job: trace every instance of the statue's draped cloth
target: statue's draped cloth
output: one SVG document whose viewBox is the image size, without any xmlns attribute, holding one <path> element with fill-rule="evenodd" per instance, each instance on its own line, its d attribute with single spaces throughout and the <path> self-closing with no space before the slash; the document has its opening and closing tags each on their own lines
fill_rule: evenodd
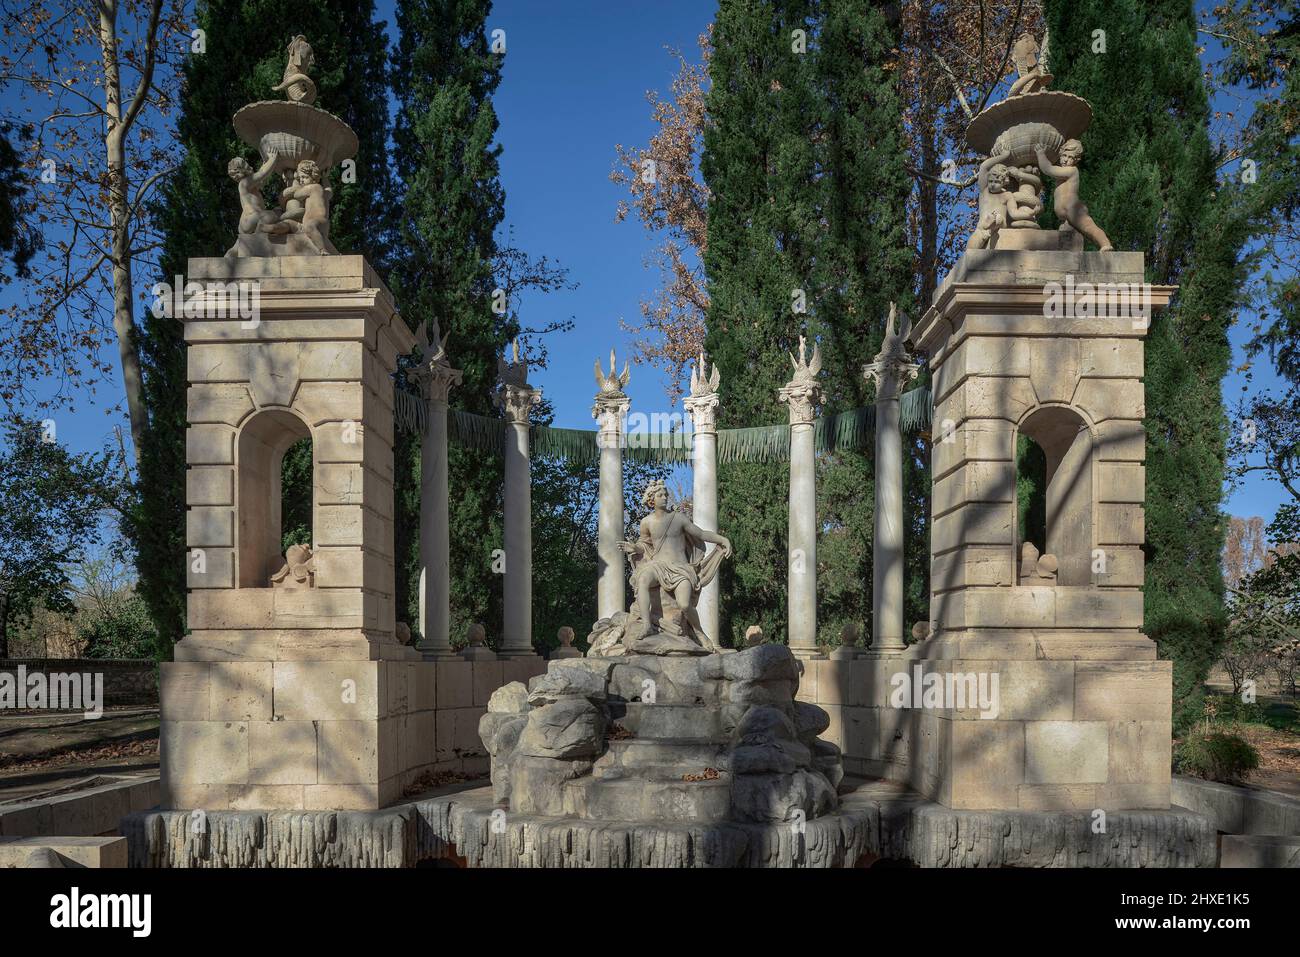
<svg viewBox="0 0 1300 957">
<path fill-rule="evenodd" d="M 689 582 L 693 592 L 697 593 L 714 579 L 723 559 L 722 548 L 715 548 L 706 554 L 707 544 L 682 528 L 678 530 L 683 537 L 688 560 L 684 562 L 658 556 L 658 552 L 671 533 L 668 529 L 661 535 L 657 545 L 644 531 L 639 539 L 645 551 L 632 561 L 631 584 L 636 589 L 640 577 L 649 574 L 665 589 L 671 592 L 683 581 Z M 671 521 L 676 522 L 679 516 L 674 512 Z"/>
</svg>

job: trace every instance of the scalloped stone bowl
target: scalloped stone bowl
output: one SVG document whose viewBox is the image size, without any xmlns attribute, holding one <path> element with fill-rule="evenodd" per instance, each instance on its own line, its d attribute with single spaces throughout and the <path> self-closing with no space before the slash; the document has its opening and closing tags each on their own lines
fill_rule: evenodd
<svg viewBox="0 0 1300 957">
<path fill-rule="evenodd" d="M 976 116 L 967 131 L 967 142 L 975 152 L 986 155 L 1009 150 L 1011 154 L 1008 164 L 1014 166 L 1036 166 L 1035 146 L 1040 143 L 1046 145 L 1049 161 L 1058 162 L 1060 146 L 1067 140 L 1081 136 L 1091 122 L 1092 112 L 1089 103 L 1080 97 L 1060 91 L 1043 91 L 1015 97 L 995 103 Z"/>
<path fill-rule="evenodd" d="M 275 172 L 290 172 L 301 160 L 310 159 L 317 161 L 323 173 L 340 162 L 356 155 L 359 143 L 354 131 L 339 118 L 326 111 L 304 103 L 285 101 L 262 101 L 245 106 L 233 116 L 234 130 L 243 142 L 258 149 L 264 158 L 274 151 L 277 155 Z"/>
</svg>

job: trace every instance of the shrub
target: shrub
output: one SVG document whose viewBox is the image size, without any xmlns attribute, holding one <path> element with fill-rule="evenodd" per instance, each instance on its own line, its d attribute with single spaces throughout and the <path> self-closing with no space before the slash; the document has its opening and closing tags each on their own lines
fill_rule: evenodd
<svg viewBox="0 0 1300 957">
<path fill-rule="evenodd" d="M 1246 702 L 1236 695 L 1221 695 L 1213 697 L 1216 718 L 1227 723 L 1268 724 L 1267 715 L 1267 709 L 1257 701 L 1253 702 Z"/>
<path fill-rule="evenodd" d="M 156 639 L 154 626 L 144 601 L 132 592 L 123 592 L 96 610 L 80 628 L 80 637 L 86 642 L 83 657 L 105 659 L 121 658 L 134 659 L 153 658 Z"/>
<path fill-rule="evenodd" d="M 1174 771 L 1226 784 L 1241 784 L 1259 765 L 1258 752 L 1246 739 L 1237 734 L 1217 731 L 1208 733 L 1191 732 L 1178 746 L 1174 754 Z"/>
</svg>

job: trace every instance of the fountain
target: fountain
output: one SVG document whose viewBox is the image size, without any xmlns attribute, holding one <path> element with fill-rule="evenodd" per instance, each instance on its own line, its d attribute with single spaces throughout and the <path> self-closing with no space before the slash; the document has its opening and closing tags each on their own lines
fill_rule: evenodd
<svg viewBox="0 0 1300 957">
<path fill-rule="evenodd" d="M 359 143 L 356 134 L 342 119 L 314 105 L 317 89 L 309 74 L 315 59 L 307 40 L 299 34 L 290 43 L 283 81 L 273 89 L 286 94 L 286 101 L 257 101 L 238 110 L 232 120 L 236 133 L 244 143 L 258 150 L 264 162 L 256 171 L 241 156 L 230 160 L 229 175 L 239 186 L 242 210 L 237 241 L 225 254 L 226 258 L 320 255 L 336 255 L 339 251 L 329 242 L 329 207 L 333 196 L 326 179 L 331 168 L 356 155 Z M 266 209 L 261 196 L 261 182 L 272 173 L 282 174 L 286 184 L 277 207 Z"/>
<path fill-rule="evenodd" d="M 1091 104 L 1074 94 L 1048 89 L 1053 78 L 1046 70 L 1046 41 L 1042 49 L 1029 33 L 1015 43 L 1012 56 L 1018 75 L 1007 98 L 986 108 L 971 121 L 966 137 L 969 147 L 987 157 L 978 171 L 980 219 L 966 249 L 1083 249 L 1083 239 L 1093 240 L 1104 253 L 1112 249 L 1109 239 L 1089 215 L 1078 195 L 1078 165 L 1084 153 L 1080 138 L 1092 121 Z M 1043 232 L 1036 220 L 1043 207 L 1041 192 L 1043 174 L 1055 178 L 1054 210 L 1062 225 L 1056 234 Z"/>
</svg>

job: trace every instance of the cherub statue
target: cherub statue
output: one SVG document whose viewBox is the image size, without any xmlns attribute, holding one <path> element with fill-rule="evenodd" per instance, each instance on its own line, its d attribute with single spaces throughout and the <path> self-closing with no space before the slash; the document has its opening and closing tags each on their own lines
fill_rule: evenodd
<svg viewBox="0 0 1300 957">
<path fill-rule="evenodd" d="M 292 183 L 281 192 L 282 212 L 277 221 L 259 226 L 259 230 L 269 233 L 300 233 L 308 239 L 321 255 L 334 252 L 329 240 L 329 208 L 332 197 L 332 189 L 322 184 L 319 166 L 314 160 L 306 159 L 298 163 Z"/>
<path fill-rule="evenodd" d="M 984 160 L 977 173 L 977 183 L 979 191 L 979 218 L 977 227 L 968 241 L 967 250 L 990 248 L 994 245 L 998 231 L 1008 224 L 1008 203 L 1015 201 L 1006 189 L 1010 178 L 1006 162 L 1010 157 L 1010 152 L 1004 150 L 1000 142 L 995 144 L 993 154 Z"/>
<path fill-rule="evenodd" d="M 272 587 L 295 588 L 307 588 L 314 587 L 315 566 L 312 550 L 307 544 L 293 544 L 285 551 L 285 563 L 271 577 Z"/>
<path fill-rule="evenodd" d="M 273 169 L 278 155 L 272 151 L 261 166 L 255 172 L 246 159 L 239 156 L 232 158 L 228 165 L 228 176 L 237 183 L 241 207 L 241 214 L 238 228 L 240 234 L 253 234 L 262 226 L 274 223 L 279 220 L 280 210 L 266 210 L 260 186 Z"/>
<path fill-rule="evenodd" d="M 1047 89 L 1053 79 L 1052 75 L 1046 72 L 1048 38 L 1046 34 L 1041 49 L 1032 34 L 1026 32 L 1019 37 L 1012 49 L 1011 57 L 1017 71 L 1018 77 L 1011 87 L 1008 96 L 1012 97 Z"/>
<path fill-rule="evenodd" d="M 1045 144 L 1036 144 L 1035 149 L 1040 169 L 1056 181 L 1053 197 L 1055 213 L 1061 221 L 1069 224 L 1076 231 L 1097 244 L 1102 252 L 1112 251 L 1114 247 L 1104 232 L 1091 217 L 1087 207 L 1079 198 L 1079 163 L 1083 156 L 1083 146 L 1078 139 L 1069 139 L 1061 146 L 1059 153 L 1061 166 L 1054 166 L 1047 160 Z"/>
<path fill-rule="evenodd" d="M 297 35 L 290 42 L 288 48 L 288 57 L 281 83 L 272 89 L 276 92 L 284 92 L 289 100 L 310 105 L 314 103 L 317 93 L 316 85 L 308 74 L 314 65 L 314 54 L 304 35 Z"/>
<path fill-rule="evenodd" d="M 617 639 L 627 650 L 636 640 L 655 634 L 692 639 L 708 652 L 721 651 L 716 637 L 704 633 L 696 608 L 700 591 L 713 580 L 722 561 L 732 555 L 732 545 L 725 536 L 699 528 L 682 513 L 669 509 L 669 495 L 662 480 L 649 483 L 642 496 L 642 505 L 653 510 L 641 520 L 637 542 L 620 542 L 620 549 L 629 556 L 632 567 L 631 581 L 636 597 L 631 611 L 625 617 L 625 632 Z M 706 555 L 705 543 L 719 546 Z"/>
</svg>

